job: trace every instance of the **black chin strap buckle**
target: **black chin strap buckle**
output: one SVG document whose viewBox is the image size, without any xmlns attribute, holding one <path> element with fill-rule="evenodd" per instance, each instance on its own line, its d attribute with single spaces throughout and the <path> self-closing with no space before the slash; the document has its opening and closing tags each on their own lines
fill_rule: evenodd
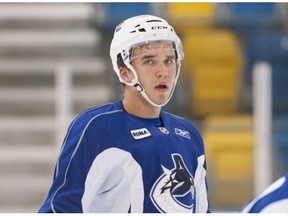
<svg viewBox="0 0 288 216">
<path fill-rule="evenodd" d="M 142 92 L 143 90 L 142 86 L 138 83 L 137 82 L 134 86 L 137 90 L 138 92 Z"/>
</svg>

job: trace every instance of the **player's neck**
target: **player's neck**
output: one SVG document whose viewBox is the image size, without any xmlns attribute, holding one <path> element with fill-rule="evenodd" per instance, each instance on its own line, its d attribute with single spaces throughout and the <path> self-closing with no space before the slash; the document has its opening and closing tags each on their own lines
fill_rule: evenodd
<svg viewBox="0 0 288 216">
<path fill-rule="evenodd" d="M 150 104 L 143 98 L 143 100 L 135 100 L 128 98 L 125 97 L 123 100 L 123 105 L 125 110 L 129 113 L 136 116 L 144 118 L 158 118 L 160 114 L 161 109 L 162 108 L 153 106 Z"/>
</svg>

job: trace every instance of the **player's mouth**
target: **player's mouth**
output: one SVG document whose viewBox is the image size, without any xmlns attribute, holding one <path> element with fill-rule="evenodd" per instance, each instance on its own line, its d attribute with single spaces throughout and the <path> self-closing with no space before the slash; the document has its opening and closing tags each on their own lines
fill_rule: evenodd
<svg viewBox="0 0 288 216">
<path fill-rule="evenodd" d="M 167 84 L 160 84 L 156 86 L 155 89 L 162 92 L 166 92 L 168 89 L 169 88 Z"/>
</svg>

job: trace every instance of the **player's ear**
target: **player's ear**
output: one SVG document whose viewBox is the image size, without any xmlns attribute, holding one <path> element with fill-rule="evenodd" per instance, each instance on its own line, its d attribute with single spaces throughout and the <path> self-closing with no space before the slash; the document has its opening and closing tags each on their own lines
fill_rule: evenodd
<svg viewBox="0 0 288 216">
<path fill-rule="evenodd" d="M 132 74 L 128 68 L 126 67 L 124 67 L 120 66 L 119 70 L 121 78 L 127 83 L 130 83 L 132 79 Z"/>
</svg>

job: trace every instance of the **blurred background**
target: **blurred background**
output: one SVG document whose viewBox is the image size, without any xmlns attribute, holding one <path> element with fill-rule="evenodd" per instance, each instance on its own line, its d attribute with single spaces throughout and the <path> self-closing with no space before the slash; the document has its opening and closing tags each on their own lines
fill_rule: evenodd
<svg viewBox="0 0 288 216">
<path fill-rule="evenodd" d="M 109 55 L 109 48 L 115 26 L 128 17 L 140 14 L 153 14 L 167 19 L 175 28 L 183 42 L 186 56 L 182 68 L 180 79 L 174 95 L 166 110 L 190 119 L 200 131 L 204 139 L 207 156 L 209 193 L 212 211 L 237 211 L 256 194 L 255 188 L 259 183 L 255 173 L 261 168 L 268 176 L 268 184 L 288 172 L 288 3 L 282 3 L 148 3 L 114 3 L 0 3 L 0 212 L 36 212 L 44 199 L 51 184 L 55 162 L 69 122 L 80 112 L 85 109 L 122 98 L 121 87 L 112 68 Z M 255 103 L 254 85 L 253 72 L 260 61 L 263 70 L 272 72 L 270 81 L 272 88 L 262 88 L 270 90 L 271 102 L 268 106 L 267 121 L 261 124 L 267 128 L 268 156 L 255 166 L 256 149 L 255 138 Z"/>
</svg>

